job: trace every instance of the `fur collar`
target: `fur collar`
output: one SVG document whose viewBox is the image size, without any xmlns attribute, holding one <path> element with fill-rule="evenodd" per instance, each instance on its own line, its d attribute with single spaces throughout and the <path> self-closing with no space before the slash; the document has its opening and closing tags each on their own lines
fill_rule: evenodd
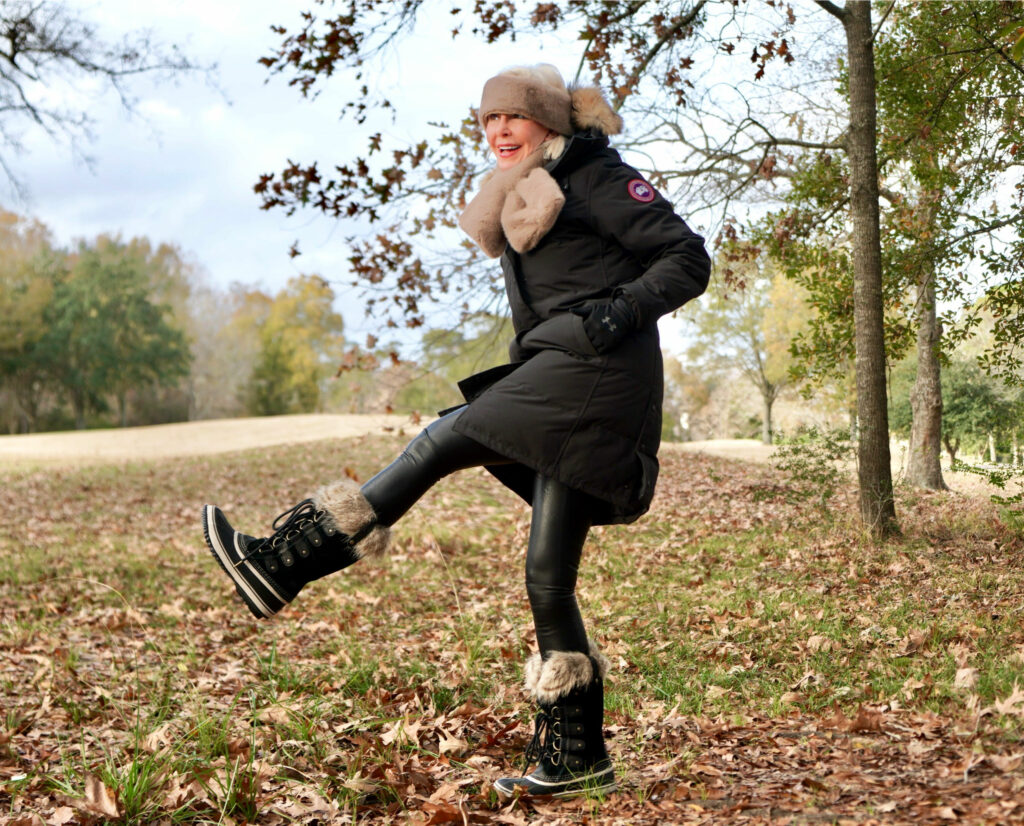
<svg viewBox="0 0 1024 826">
<path fill-rule="evenodd" d="M 520 254 L 531 250 L 553 225 L 565 199 L 558 184 L 541 165 L 545 159 L 545 149 L 543 145 L 514 167 L 503 170 L 494 170 L 485 177 L 478 193 L 460 216 L 459 224 L 489 258 L 501 257 L 507 242 Z"/>
<path fill-rule="evenodd" d="M 567 137 L 558 136 L 544 144 L 516 166 L 505 170 L 494 169 L 483 177 L 479 192 L 468 205 L 460 217 L 459 224 L 488 257 L 495 258 L 502 256 L 507 244 L 519 253 L 529 252 L 544 237 L 554 224 L 565 200 L 559 185 L 542 164 L 565 153 Z M 611 108 L 598 87 L 578 87 L 570 90 L 572 127 L 576 130 L 607 136 L 621 132 L 623 119 Z"/>
</svg>

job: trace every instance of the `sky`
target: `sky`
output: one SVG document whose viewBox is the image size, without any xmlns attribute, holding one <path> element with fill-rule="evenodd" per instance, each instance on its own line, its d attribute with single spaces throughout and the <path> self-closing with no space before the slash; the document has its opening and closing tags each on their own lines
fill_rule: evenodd
<svg viewBox="0 0 1024 826">
<path fill-rule="evenodd" d="M 44 222 L 62 245 L 108 232 L 175 244 L 206 273 L 209 284 L 221 289 L 237 281 L 276 293 L 294 274 L 319 272 L 334 285 L 350 341 L 380 330 L 362 312 L 357 291 L 349 286 L 343 239 L 352 228 L 307 210 L 288 218 L 281 210 L 262 212 L 252 188 L 261 173 L 280 170 L 288 159 L 330 166 L 364 150 L 366 140 L 338 117 L 344 101 L 350 97 L 352 81 L 342 76 L 331 81 L 316 100 L 305 100 L 279 76 L 271 76 L 256 60 L 271 53 L 280 38 L 269 30 L 274 23 L 294 28 L 309 0 L 287 3 L 276 0 L 91 0 L 71 3 L 83 19 L 97 24 L 104 35 L 116 40 L 128 32 L 149 29 L 160 42 L 178 44 L 197 64 L 218 64 L 211 79 L 198 74 L 158 84 L 144 79 L 133 85 L 136 115 L 127 115 L 113 93 L 95 96 L 81 87 L 73 93 L 88 100 L 95 140 L 82 146 L 93 162 L 88 165 L 41 132 L 28 130 L 21 135 L 26 151 L 11 160 L 28 194 L 22 201 L 5 192 L 4 207 Z M 457 120 L 476 102 L 485 79 L 509 65 L 552 62 L 570 79 L 575 71 L 580 47 L 576 39 L 532 38 L 490 46 L 468 34 L 451 39 L 452 17 L 446 14 L 421 20 L 414 35 L 395 47 L 373 80 L 390 95 L 403 119 L 391 130 L 401 137 L 418 138 L 428 121 Z M 292 260 L 287 252 L 295 240 L 304 254 Z"/>
</svg>

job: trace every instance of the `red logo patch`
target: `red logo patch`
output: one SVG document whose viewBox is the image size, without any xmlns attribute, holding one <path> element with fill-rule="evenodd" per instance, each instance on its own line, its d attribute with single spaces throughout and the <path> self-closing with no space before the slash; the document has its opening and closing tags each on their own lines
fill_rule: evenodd
<svg viewBox="0 0 1024 826">
<path fill-rule="evenodd" d="M 643 203 L 648 203 L 654 200 L 655 195 L 655 191 L 648 183 L 641 179 L 634 179 L 628 183 L 627 187 L 629 195 L 634 199 Z"/>
</svg>

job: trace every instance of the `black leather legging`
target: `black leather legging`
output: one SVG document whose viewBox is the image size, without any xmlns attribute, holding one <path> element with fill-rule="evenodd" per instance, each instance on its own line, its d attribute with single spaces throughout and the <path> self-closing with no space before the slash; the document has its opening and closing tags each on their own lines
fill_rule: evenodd
<svg viewBox="0 0 1024 826">
<path fill-rule="evenodd" d="M 552 651 L 588 651 L 587 637 L 575 596 L 575 587 L 583 546 L 591 524 L 591 497 L 554 480 L 538 475 L 535 482 L 531 528 L 526 561 L 526 584 L 541 653 Z M 454 431 L 453 426 L 459 415 L 457 411 L 432 423 L 415 438 L 395 461 L 363 485 L 362 493 L 373 507 L 381 523 L 392 526 L 431 487 L 442 478 L 458 470 L 477 466 L 507 464 L 512 461 L 470 438 Z"/>
</svg>

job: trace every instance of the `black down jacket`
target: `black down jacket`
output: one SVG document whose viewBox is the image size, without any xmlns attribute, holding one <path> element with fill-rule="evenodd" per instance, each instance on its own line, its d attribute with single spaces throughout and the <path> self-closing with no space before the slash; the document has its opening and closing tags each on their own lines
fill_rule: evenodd
<svg viewBox="0 0 1024 826">
<path fill-rule="evenodd" d="M 533 249 L 521 255 L 507 246 L 501 260 L 516 338 L 510 348 L 511 364 L 472 377 L 459 384 L 468 403 L 455 424 L 455 429 L 517 462 L 487 469 L 529 502 L 537 473 L 589 494 L 602 502 L 593 524 L 632 523 L 649 508 L 657 480 L 663 393 L 663 368 L 656 320 L 704 292 L 708 282 L 711 264 L 703 242 L 673 210 L 672 206 L 610 148 L 606 136 L 583 133 L 572 136 L 564 152 L 545 166 L 567 198 L 552 228 Z M 598 356 L 583 331 L 582 318 L 570 310 L 627 291 L 641 315 L 639 326 L 620 347 Z"/>
</svg>

